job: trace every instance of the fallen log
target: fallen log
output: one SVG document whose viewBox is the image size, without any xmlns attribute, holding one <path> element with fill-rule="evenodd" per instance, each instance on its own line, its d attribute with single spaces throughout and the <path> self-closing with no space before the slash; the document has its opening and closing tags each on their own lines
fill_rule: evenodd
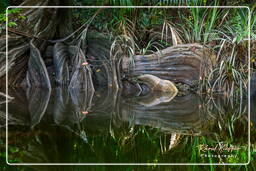
<svg viewBox="0 0 256 171">
<path fill-rule="evenodd" d="M 191 86 L 195 84 L 195 82 L 205 77 L 209 72 L 215 63 L 216 57 L 214 53 L 209 49 L 202 45 L 198 44 L 181 44 L 183 45 L 178 45 L 170 47 L 150 55 L 138 55 L 134 56 L 134 66 L 130 63 L 125 72 L 129 77 L 137 77 L 141 75 L 148 74 L 153 75 L 162 79 L 169 80 L 175 83 L 183 83 Z"/>
<path fill-rule="evenodd" d="M 216 63 L 216 56 L 214 52 L 210 49 L 202 45 L 194 43 L 196 44 L 179 44 L 159 51 L 149 55 L 137 55 L 133 56 L 133 63 L 128 57 L 124 57 L 121 64 L 122 72 L 129 78 L 135 78 L 147 74 L 153 75 L 162 79 L 171 81 L 175 83 L 181 83 L 186 84 L 191 86 L 201 79 L 205 77 Z M 111 71 L 111 69 L 105 69 L 110 68 L 108 62 L 109 58 L 109 53 L 111 41 L 106 37 L 108 36 L 102 34 L 93 32 L 89 32 L 87 42 L 88 40 L 88 56 L 92 56 L 95 60 L 92 64 L 100 65 L 97 69 L 99 68 L 101 72 L 96 73 L 96 77 L 97 81 L 106 84 L 110 73 L 106 73 L 107 71 Z"/>
</svg>

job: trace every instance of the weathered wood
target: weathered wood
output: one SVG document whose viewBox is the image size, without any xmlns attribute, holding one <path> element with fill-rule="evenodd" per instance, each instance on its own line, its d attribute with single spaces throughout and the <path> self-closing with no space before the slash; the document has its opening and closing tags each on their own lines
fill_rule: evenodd
<svg viewBox="0 0 256 171">
<path fill-rule="evenodd" d="M 69 83 L 69 72 L 68 63 L 70 54 L 68 51 L 68 45 L 66 45 L 63 43 L 57 43 L 54 45 L 53 52 L 53 60 L 55 72 L 55 81 L 57 85 L 68 85 Z"/>
<path fill-rule="evenodd" d="M 113 72 L 111 67 L 110 58 L 110 51 L 112 42 L 110 39 L 109 35 L 105 35 L 94 31 L 89 31 L 87 34 L 87 44 L 88 44 L 86 56 L 90 64 L 92 64 L 94 73 L 93 72 L 94 79 L 94 83 L 98 86 L 103 86 L 107 87 L 108 85 L 112 84 L 112 78 L 111 76 Z"/>
<path fill-rule="evenodd" d="M 197 81 L 205 76 L 215 63 L 215 57 L 214 53 L 207 48 L 201 45 L 197 44 L 185 44 L 181 45 L 177 45 L 160 51 L 150 55 L 140 55 L 134 56 L 135 65 L 130 64 L 129 69 L 125 71 L 130 77 L 137 77 L 144 74 L 150 74 L 159 77 L 159 78 L 172 81 L 176 83 L 182 83 L 190 85 L 193 85 L 195 81 Z"/>
<path fill-rule="evenodd" d="M 27 80 L 27 86 L 30 87 L 39 87 L 51 89 L 51 83 L 49 77 L 48 72 L 45 65 L 40 53 L 40 52 L 35 46 L 33 40 L 30 43 L 30 57 L 28 63 L 28 69 L 26 78 Z"/>
<path fill-rule="evenodd" d="M 15 21 L 18 24 L 15 26 L 15 30 L 21 31 L 28 35 L 31 35 L 37 37 L 42 40 L 46 40 L 56 38 L 61 38 L 66 36 L 72 32 L 70 13 L 70 10 L 66 9 L 50 8 L 22 8 L 20 15 L 24 16 L 27 18 L 21 21 L 16 17 L 9 13 L 9 20 Z M 11 86 L 18 86 L 24 79 L 26 75 L 26 68 L 27 68 L 29 52 L 28 51 L 30 37 L 14 34 L 12 32 L 8 32 L 8 73 L 9 79 L 8 84 Z M 6 54 L 6 39 L 5 35 L 0 35 L 0 83 L 4 82 L 6 74 L 6 64 L 5 60 Z M 53 1 L 45 0 L 46 1 L 38 0 L 25 0 L 20 6 L 38 6 L 67 5 L 71 5 L 70 0 L 63 1 L 57 0 L 51 0 Z M 42 52 L 44 51 L 45 43 L 41 42 L 37 48 Z"/>
<path fill-rule="evenodd" d="M 149 55 L 136 55 L 133 57 L 135 65 L 129 64 L 131 62 L 125 58 L 123 59 L 122 68 L 125 75 L 131 78 L 137 77 L 141 75 L 148 74 L 156 76 L 162 79 L 169 80 L 176 83 L 183 83 L 192 86 L 195 82 L 199 80 L 208 74 L 208 72 L 216 62 L 216 57 L 213 51 L 206 47 L 202 45 L 198 44 L 180 44 L 175 46 L 167 48 L 153 54 Z M 103 60 L 107 61 L 109 58 L 109 53 L 111 41 L 106 35 L 101 34 L 91 33 L 88 39 L 88 55 L 95 57 L 93 58 L 100 61 L 98 63 L 93 61 L 93 64 L 98 65 L 102 65 L 98 67 L 102 72 L 96 74 L 100 81 L 106 85 L 106 81 L 108 78 L 107 71 L 110 75 L 112 70 L 108 67 L 104 69 Z M 109 63 L 105 62 L 105 66 L 109 66 Z"/>
<path fill-rule="evenodd" d="M 69 49 L 69 51 L 71 55 L 70 61 L 71 61 L 72 70 L 69 84 L 69 88 L 75 89 L 75 88 L 79 89 L 83 89 L 89 91 L 94 91 L 94 88 L 91 75 L 92 72 L 90 66 L 89 68 L 88 63 L 82 50 L 76 46 L 70 46 Z"/>
</svg>

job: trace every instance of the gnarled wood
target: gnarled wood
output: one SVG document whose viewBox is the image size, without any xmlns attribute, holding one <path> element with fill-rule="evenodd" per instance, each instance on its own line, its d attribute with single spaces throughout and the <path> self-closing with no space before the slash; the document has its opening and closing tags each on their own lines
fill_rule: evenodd
<svg viewBox="0 0 256 171">
<path fill-rule="evenodd" d="M 28 87 L 41 87 L 51 89 L 51 85 L 48 73 L 46 67 L 42 58 L 40 52 L 35 46 L 32 39 L 32 41 L 30 43 L 30 58 L 28 62 L 27 80 L 27 83 Z"/>
<path fill-rule="evenodd" d="M 57 85 L 68 85 L 69 83 L 69 73 L 68 62 L 70 55 L 68 51 L 68 45 L 66 45 L 63 43 L 57 43 L 54 45 L 53 52 L 53 60 L 55 72 L 55 81 Z"/>
<path fill-rule="evenodd" d="M 200 80 L 200 76 L 203 79 L 208 73 L 215 64 L 216 60 L 216 56 L 211 50 L 204 46 L 199 44 L 177 44 L 176 46 L 170 47 L 150 55 L 135 55 L 133 58 L 136 65 L 128 64 L 132 62 L 123 59 L 122 67 L 124 74 L 131 78 L 136 77 L 141 75 L 148 74 L 156 76 L 162 79 L 169 80 L 175 83 L 183 83 L 191 86 L 195 84 L 196 81 Z M 88 36 L 88 55 L 99 61 L 97 62 L 91 61 L 102 71 L 95 75 L 105 86 L 108 79 L 108 74 L 112 74 L 107 61 L 109 58 L 109 53 L 111 41 L 107 36 L 102 34 L 90 33 Z M 105 66 L 103 61 L 100 60 L 105 60 Z M 110 79 L 109 83 L 113 82 Z M 96 65 L 100 65 L 99 67 Z"/>
<path fill-rule="evenodd" d="M 83 89 L 89 91 L 94 91 L 94 88 L 91 76 L 91 71 L 90 67 L 89 67 L 84 54 L 82 50 L 79 48 L 75 46 L 70 46 L 69 49 L 70 54 L 72 55 L 71 60 L 72 72 L 70 81 L 69 86 L 69 88 L 74 88 Z"/>
<path fill-rule="evenodd" d="M 8 17 L 10 21 L 14 21 L 18 24 L 15 27 L 16 30 L 21 31 L 25 33 L 39 38 L 42 40 L 57 38 L 61 38 L 66 36 L 72 32 L 70 14 L 68 9 L 48 8 L 22 8 L 20 15 L 27 17 L 25 20 L 19 21 L 19 19 L 11 14 Z M 5 60 L 6 52 L 6 40 L 8 38 L 8 73 L 9 79 L 8 84 L 12 86 L 18 86 L 25 77 L 28 61 L 29 51 L 28 53 L 29 41 L 31 38 L 26 37 L 28 36 L 14 34 L 9 31 L 8 33 L 8 37 L 6 38 L 5 35 L 0 35 L 0 82 L 3 82 L 5 80 L 6 72 L 6 64 Z M 63 1 L 57 0 L 52 1 L 48 0 L 43 1 L 41 0 L 25 0 L 20 6 L 38 6 L 67 5 L 71 5 L 70 0 Z M 35 45 L 39 49 L 42 53 L 47 45 L 42 41 L 39 46 Z"/>
<path fill-rule="evenodd" d="M 197 44 L 184 44 L 182 45 L 177 45 L 163 50 L 154 54 L 148 55 L 140 55 L 134 56 L 135 65 L 130 65 L 129 69 L 125 72 L 131 77 L 136 77 L 145 74 L 150 74 L 158 77 L 162 79 L 169 80 L 176 83 L 184 83 L 189 85 L 193 85 L 194 81 L 198 81 L 199 79 L 204 77 L 215 63 L 215 55 L 207 48 L 201 45 Z"/>
</svg>

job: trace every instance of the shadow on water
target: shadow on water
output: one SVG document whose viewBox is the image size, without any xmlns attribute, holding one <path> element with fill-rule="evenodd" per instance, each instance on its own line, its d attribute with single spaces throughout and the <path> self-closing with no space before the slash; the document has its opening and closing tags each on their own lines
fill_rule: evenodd
<svg viewBox="0 0 256 171">
<path fill-rule="evenodd" d="M 92 93 L 85 91 L 77 91 L 74 89 L 54 88 L 52 92 L 41 89 L 30 89 L 26 91 L 10 90 L 9 94 L 16 98 L 9 103 L 9 122 L 8 127 L 9 157 L 9 161 L 15 163 L 25 162 L 34 163 L 43 163 L 47 162 L 54 163 L 76 163 L 87 162 L 96 163 L 100 162 L 107 163 L 118 163 L 122 162 L 133 163 L 181 163 L 179 162 L 192 163 L 201 162 L 208 163 L 223 162 L 243 163 L 247 162 L 247 142 L 246 105 L 221 97 L 207 98 L 192 94 L 173 97 L 165 93 L 155 93 L 140 97 L 126 97 L 119 91 L 115 91 L 111 89 L 102 89 Z M 232 151 L 223 151 L 219 150 L 215 151 L 205 151 L 202 147 L 216 147 L 221 150 L 220 144 L 224 144 L 224 147 L 237 146 L 240 148 Z M 4 112 L 4 106 L 0 108 Z M 177 159 L 177 155 L 182 156 Z M 213 155 L 222 155 L 217 157 Z M 228 157 L 223 155 L 232 155 Z"/>
</svg>

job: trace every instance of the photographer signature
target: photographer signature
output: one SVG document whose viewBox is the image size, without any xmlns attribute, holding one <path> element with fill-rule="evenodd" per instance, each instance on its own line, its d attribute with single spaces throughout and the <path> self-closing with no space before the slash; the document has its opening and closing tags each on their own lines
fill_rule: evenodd
<svg viewBox="0 0 256 171">
<path fill-rule="evenodd" d="M 242 148 L 240 147 L 235 146 L 231 145 L 226 144 L 228 143 L 221 142 L 219 143 L 214 147 L 209 147 L 208 145 L 202 144 L 198 146 L 200 152 L 201 151 L 203 152 L 208 151 L 223 152 L 225 152 L 223 151 L 229 152 L 237 150 L 239 150 Z"/>
</svg>

